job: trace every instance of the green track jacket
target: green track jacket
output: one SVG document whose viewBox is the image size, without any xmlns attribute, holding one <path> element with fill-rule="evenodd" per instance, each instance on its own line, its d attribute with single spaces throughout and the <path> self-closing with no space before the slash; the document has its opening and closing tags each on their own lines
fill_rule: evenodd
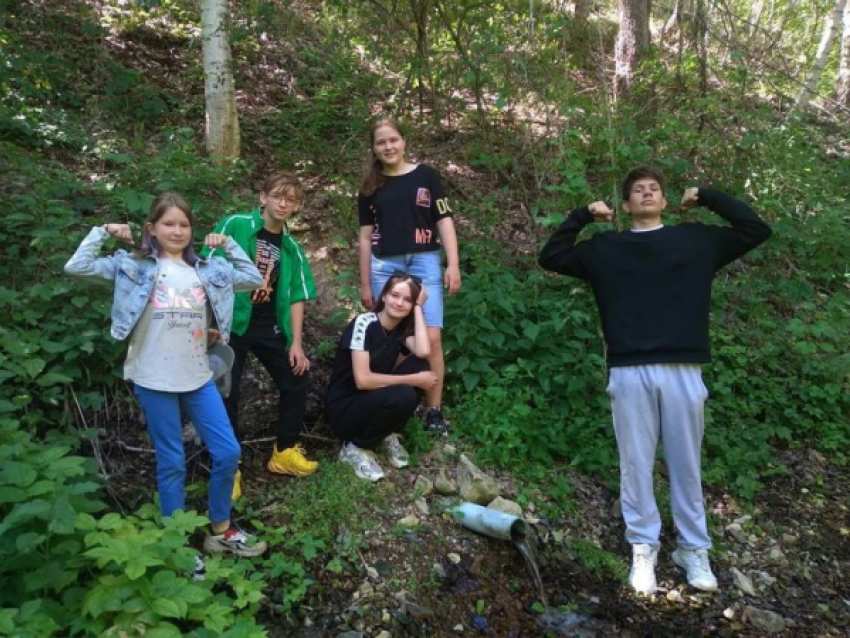
<svg viewBox="0 0 850 638">
<path fill-rule="evenodd" d="M 287 344 L 292 345 L 292 335 L 290 306 L 294 303 L 315 299 L 316 295 L 315 282 L 308 262 L 301 246 L 289 233 L 285 226 L 281 242 L 281 260 L 278 284 L 275 288 L 276 302 L 276 315 L 279 328 L 285 333 Z M 213 232 L 231 236 L 243 249 L 252 260 L 256 261 L 256 236 L 264 226 L 260 208 L 246 213 L 230 215 L 219 222 Z M 252 309 L 251 292 L 235 294 L 232 331 L 236 335 L 243 335 L 249 326 Z M 205 257 L 214 252 L 205 247 L 203 253 Z"/>
</svg>

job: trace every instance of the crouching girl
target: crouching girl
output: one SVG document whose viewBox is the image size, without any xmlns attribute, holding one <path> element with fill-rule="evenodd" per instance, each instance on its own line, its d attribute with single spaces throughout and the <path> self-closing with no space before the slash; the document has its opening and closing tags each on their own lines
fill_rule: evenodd
<svg viewBox="0 0 850 638">
<path fill-rule="evenodd" d="M 398 469 L 408 464 L 408 455 L 401 444 L 399 435 L 414 412 L 423 392 L 437 385 L 438 378 L 425 359 L 430 353 L 430 344 L 422 309 L 427 297 L 421 281 L 403 272 L 396 272 L 389 277 L 372 311 L 357 316 L 346 328 L 340 340 L 327 395 L 327 414 L 331 429 L 344 441 L 339 460 L 350 464 L 359 478 L 377 481 L 385 476 L 371 449 L 385 447 L 392 465 Z"/>
<path fill-rule="evenodd" d="M 135 244 L 128 224 L 109 223 L 93 228 L 64 267 L 67 274 L 114 287 L 111 315 L 111 335 L 118 340 L 130 339 L 123 377 L 134 382 L 134 391 L 142 407 L 156 455 L 158 492 L 163 517 L 185 508 L 185 459 L 182 438 L 181 411 L 191 419 L 210 453 L 213 463 L 207 493 L 212 532 L 205 540 L 204 547 L 209 552 L 226 552 L 241 556 L 260 555 L 267 547 L 230 523 L 231 492 L 241 450 L 227 416 L 222 399 L 213 382 L 207 356 L 207 331 L 210 318 L 214 319 L 223 341 L 227 341 L 231 327 L 234 290 L 252 290 L 263 283 L 261 275 L 236 242 L 223 235 L 209 234 L 204 243 L 211 248 L 223 247 L 227 258 L 199 259 L 192 247 L 194 220 L 188 203 L 177 193 L 163 192 L 154 200 L 142 233 L 141 246 L 131 252 L 120 250 L 108 257 L 97 257 L 103 244 L 111 236 L 131 245 Z"/>
</svg>

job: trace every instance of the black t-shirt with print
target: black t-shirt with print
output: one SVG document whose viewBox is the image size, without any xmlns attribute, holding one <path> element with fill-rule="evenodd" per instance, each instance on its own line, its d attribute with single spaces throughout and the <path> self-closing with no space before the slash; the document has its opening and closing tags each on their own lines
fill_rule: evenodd
<svg viewBox="0 0 850 638">
<path fill-rule="evenodd" d="M 328 395 L 337 397 L 351 395 L 358 392 L 354 378 L 352 356 L 352 351 L 367 351 L 370 356 L 370 370 L 375 373 L 390 374 L 393 370 L 400 353 L 408 354 L 408 350 L 404 345 L 403 330 L 400 326 L 390 331 L 385 330 L 375 312 L 368 312 L 358 316 L 348 324 L 340 339 L 336 353 L 333 372 L 328 386 Z"/>
<path fill-rule="evenodd" d="M 439 236 L 437 230 L 437 221 L 452 215 L 449 201 L 438 172 L 430 166 L 418 165 L 413 171 L 402 175 L 386 176 L 385 184 L 369 197 L 358 195 L 359 226 L 374 226 L 372 237 L 372 252 L 379 257 L 439 250 Z"/>
<path fill-rule="evenodd" d="M 252 292 L 251 297 L 253 303 L 251 320 L 264 323 L 276 323 L 276 315 L 275 292 L 280 273 L 282 233 L 273 233 L 262 227 L 257 235 L 255 260 L 257 268 L 265 280 L 263 285 Z"/>
</svg>

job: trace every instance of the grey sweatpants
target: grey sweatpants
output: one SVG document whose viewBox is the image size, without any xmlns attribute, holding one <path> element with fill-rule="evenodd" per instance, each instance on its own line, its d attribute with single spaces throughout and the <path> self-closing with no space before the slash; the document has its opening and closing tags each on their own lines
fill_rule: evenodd
<svg viewBox="0 0 850 638">
<path fill-rule="evenodd" d="M 657 444 L 660 435 L 669 472 L 672 515 L 677 529 L 679 546 L 686 549 L 708 549 L 712 545 L 707 530 L 701 482 L 701 446 L 704 430 L 704 405 L 708 392 L 702 380 L 701 367 L 695 364 L 651 364 L 611 368 L 607 391 L 611 399 L 614 426 L 620 459 L 622 513 L 626 527 L 626 538 L 629 543 L 658 545 L 661 528 L 661 522 L 653 490 L 653 473 Z"/>
</svg>

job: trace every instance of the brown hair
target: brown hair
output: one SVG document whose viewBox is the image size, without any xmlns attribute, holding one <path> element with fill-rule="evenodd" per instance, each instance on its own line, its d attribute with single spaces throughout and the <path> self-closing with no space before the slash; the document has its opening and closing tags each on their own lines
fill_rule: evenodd
<svg viewBox="0 0 850 638">
<path fill-rule="evenodd" d="M 665 177 L 661 170 L 653 167 L 645 166 L 640 166 L 631 169 L 626 175 L 621 185 L 623 202 L 628 200 L 634 183 L 642 179 L 653 179 L 658 182 L 663 195 L 665 191 Z"/>
<path fill-rule="evenodd" d="M 195 224 L 194 218 L 189 204 L 182 196 L 175 192 L 165 191 L 157 195 L 151 205 L 150 211 L 143 228 L 140 247 L 132 253 L 133 258 L 157 257 L 161 248 L 155 237 L 151 235 L 148 226 L 157 223 L 169 209 L 175 207 L 182 211 L 186 216 L 191 228 L 190 240 L 183 252 L 183 260 L 193 267 L 199 259 L 193 248 L 193 235 Z"/>
<path fill-rule="evenodd" d="M 380 294 L 372 311 L 376 314 L 383 310 L 385 305 L 384 300 L 384 296 L 389 293 L 396 284 L 401 283 L 406 283 L 409 285 L 411 294 L 415 303 L 419 298 L 422 288 L 422 284 L 413 279 L 408 273 L 398 272 L 391 275 L 384 286 Z M 413 307 L 410 313 L 398 324 L 402 328 L 403 339 L 413 334 L 414 330 L 414 322 Z"/>
<path fill-rule="evenodd" d="M 302 184 L 299 178 L 293 173 L 286 171 L 276 171 L 268 176 L 263 183 L 260 191 L 268 195 L 275 193 L 283 193 L 287 195 L 291 194 L 300 201 L 303 197 Z"/>
<path fill-rule="evenodd" d="M 386 126 L 394 129 L 404 140 L 405 136 L 401 126 L 397 121 L 390 118 L 385 117 L 380 119 L 371 127 L 370 134 L 370 154 L 371 160 L 365 172 L 363 182 L 360 190 L 360 194 L 366 197 L 370 197 L 382 187 L 386 181 L 386 177 L 383 173 L 383 165 L 379 158 L 375 155 L 373 149 L 375 138 L 375 134 L 378 129 Z"/>
</svg>

